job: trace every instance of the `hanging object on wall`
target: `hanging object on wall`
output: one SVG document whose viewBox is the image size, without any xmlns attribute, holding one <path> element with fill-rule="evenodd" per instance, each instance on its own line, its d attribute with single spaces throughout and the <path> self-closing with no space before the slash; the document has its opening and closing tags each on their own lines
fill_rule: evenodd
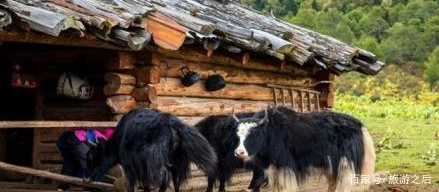
<svg viewBox="0 0 439 192">
<path fill-rule="evenodd" d="M 64 73 L 58 78 L 57 94 L 60 95 L 68 97 L 80 99 L 85 100 L 89 99 L 92 97 L 94 90 L 87 80 L 79 77 L 70 73 Z"/>
<path fill-rule="evenodd" d="M 20 71 L 21 67 L 19 64 L 14 64 L 12 67 L 12 71 L 11 86 L 14 87 L 18 87 L 35 89 L 37 87 L 36 78 L 35 76 L 28 74 L 22 74 L 21 69 Z"/>
<path fill-rule="evenodd" d="M 195 72 L 190 70 L 187 66 L 181 68 L 181 72 L 183 76 L 182 79 L 182 84 L 187 87 L 192 85 L 200 81 L 200 76 L 199 74 Z"/>
<path fill-rule="evenodd" d="M 225 87 L 226 86 L 224 78 L 221 75 L 215 74 L 207 77 L 205 83 L 206 90 L 211 91 L 216 91 L 221 89 Z"/>
</svg>

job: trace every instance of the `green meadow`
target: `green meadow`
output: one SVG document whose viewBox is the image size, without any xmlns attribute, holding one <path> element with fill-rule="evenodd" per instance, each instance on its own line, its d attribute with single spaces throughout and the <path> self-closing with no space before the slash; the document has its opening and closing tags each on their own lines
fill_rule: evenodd
<svg viewBox="0 0 439 192">
<path fill-rule="evenodd" d="M 341 95 L 337 95 L 334 109 L 354 116 L 363 121 L 374 139 L 374 144 L 377 155 L 376 171 L 382 171 L 388 175 L 393 174 L 399 175 L 404 174 L 411 176 L 417 175 L 421 178 L 425 175 L 430 174 L 432 183 L 439 183 L 439 158 L 438 154 L 439 146 L 439 135 L 435 135 L 439 133 L 439 108 L 432 105 L 426 105 L 395 100 L 372 101 L 364 98 Z"/>
</svg>

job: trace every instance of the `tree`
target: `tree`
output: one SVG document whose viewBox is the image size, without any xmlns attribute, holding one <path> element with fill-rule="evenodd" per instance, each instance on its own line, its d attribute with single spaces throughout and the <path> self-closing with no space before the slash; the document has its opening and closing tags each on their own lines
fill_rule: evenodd
<svg viewBox="0 0 439 192">
<path fill-rule="evenodd" d="M 344 15 L 345 19 L 346 19 L 347 23 L 354 34 L 357 38 L 361 36 L 362 34 L 359 23 L 361 18 L 362 18 L 365 13 L 365 9 L 360 7 L 353 10 Z"/>
<path fill-rule="evenodd" d="M 439 46 L 437 46 L 433 52 L 432 52 L 428 58 L 427 62 L 425 62 L 425 73 L 424 77 L 427 82 L 429 82 L 431 87 L 433 87 L 439 84 Z"/>
<path fill-rule="evenodd" d="M 294 24 L 310 29 L 314 29 L 315 27 L 315 22 L 314 17 L 317 13 L 315 10 L 311 9 L 300 8 L 296 16 L 292 18 L 288 19 L 288 21 Z"/>
<path fill-rule="evenodd" d="M 424 48 L 425 46 L 425 51 L 426 53 L 430 53 L 438 44 L 439 46 L 439 16 L 432 17 L 425 25 L 424 33 L 422 35 L 422 44 Z"/>
<path fill-rule="evenodd" d="M 358 28 L 359 28 L 361 34 L 366 34 L 375 37 L 378 41 L 382 40 L 386 32 L 389 27 L 388 23 L 383 19 L 384 11 L 379 7 L 376 6 L 371 9 L 367 15 L 363 15 L 358 24 Z"/>
<path fill-rule="evenodd" d="M 386 62 L 392 62 L 398 64 L 402 64 L 408 61 L 419 61 L 422 56 L 420 57 L 420 53 L 419 48 L 417 45 L 420 39 L 421 34 L 418 29 L 414 26 L 409 25 L 405 25 L 401 23 L 395 23 L 389 30 L 389 36 L 383 41 L 381 43 L 383 50 L 383 54 Z"/>
<path fill-rule="evenodd" d="M 358 40 L 353 43 L 353 45 L 376 54 L 378 58 L 382 58 L 383 56 L 382 49 L 380 45 L 374 37 L 367 35 L 362 35 Z"/>
<path fill-rule="evenodd" d="M 406 24 L 412 19 L 419 19 L 423 22 L 425 22 L 429 19 L 437 14 L 438 5 L 435 2 L 422 0 L 413 0 L 408 3 L 406 7 L 402 11 L 399 17 L 398 21 Z"/>
</svg>

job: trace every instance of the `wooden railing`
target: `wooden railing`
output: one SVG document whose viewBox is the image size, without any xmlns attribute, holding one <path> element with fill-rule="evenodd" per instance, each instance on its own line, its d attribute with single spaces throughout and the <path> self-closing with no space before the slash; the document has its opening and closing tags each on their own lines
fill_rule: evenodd
<svg viewBox="0 0 439 192">
<path fill-rule="evenodd" d="M 112 121 L 0 121 L 0 129 L 5 128 L 97 128 L 114 127 L 116 126 L 118 122 Z"/>
</svg>

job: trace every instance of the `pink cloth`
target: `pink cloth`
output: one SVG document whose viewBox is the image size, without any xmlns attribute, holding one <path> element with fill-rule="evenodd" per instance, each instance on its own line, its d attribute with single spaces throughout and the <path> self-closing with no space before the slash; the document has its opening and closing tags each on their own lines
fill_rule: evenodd
<svg viewBox="0 0 439 192">
<path fill-rule="evenodd" d="M 108 128 L 104 130 L 93 130 L 94 134 L 95 134 L 96 138 L 97 139 L 101 138 L 105 140 L 108 140 L 113 133 L 114 132 L 114 128 Z M 78 139 L 78 140 L 82 142 L 86 142 L 87 140 L 87 135 L 86 130 L 82 129 L 76 129 L 78 130 L 74 130 L 75 135 Z"/>
</svg>

